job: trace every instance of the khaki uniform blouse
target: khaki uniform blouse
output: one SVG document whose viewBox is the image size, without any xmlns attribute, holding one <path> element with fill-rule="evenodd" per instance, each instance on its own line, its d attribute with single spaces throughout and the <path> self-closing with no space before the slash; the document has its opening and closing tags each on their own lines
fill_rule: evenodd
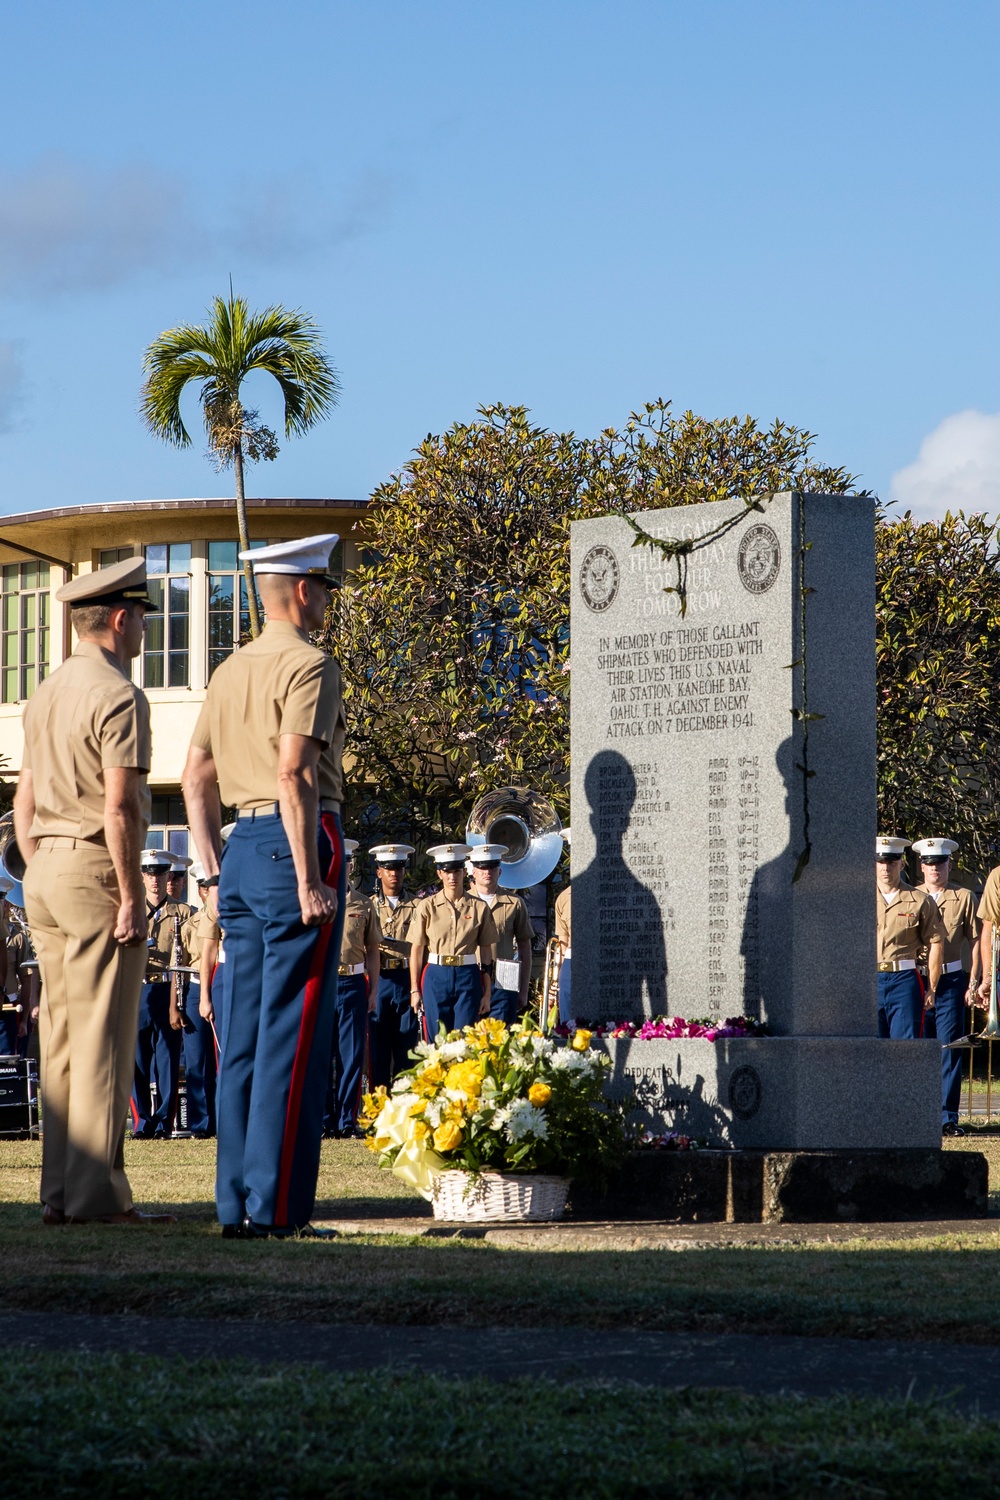
<svg viewBox="0 0 1000 1500">
<path fill-rule="evenodd" d="M 944 927 L 936 905 L 929 896 L 911 887 L 901 887 L 888 907 L 880 891 L 876 890 L 877 916 L 877 959 L 879 963 L 896 961 L 903 959 L 917 960 L 921 950 L 931 943 L 944 941 Z"/>
<path fill-rule="evenodd" d="M 394 908 L 379 890 L 372 899 L 383 936 L 399 941 L 406 941 L 410 923 L 417 903 L 412 898 L 402 897 Z M 382 951 L 380 959 L 381 969 L 395 969 L 406 966 L 407 960 L 402 954 L 396 955 Z"/>
<path fill-rule="evenodd" d="M 556 935 L 560 942 L 564 952 L 571 947 L 571 886 L 567 885 L 559 894 L 556 899 L 554 909 L 554 915 Z"/>
<path fill-rule="evenodd" d="M 973 893 L 969 889 L 948 885 L 939 900 L 921 884 L 916 889 L 927 894 L 937 907 L 943 925 L 944 935 L 942 962 L 947 963 L 961 961 L 963 944 L 967 941 L 972 947 L 978 941 L 979 929 Z"/>
<path fill-rule="evenodd" d="M 495 944 L 499 937 L 490 909 L 476 897 L 463 893 L 454 904 L 440 891 L 416 903 L 406 938 L 411 944 L 426 947 L 429 952 L 449 956 L 473 956 L 479 948 Z"/>
<path fill-rule="evenodd" d="M 978 918 L 982 921 L 987 920 L 996 926 L 1000 926 L 1000 865 L 992 870 L 988 875 L 977 913 Z"/>
<path fill-rule="evenodd" d="M 180 918 L 183 950 L 183 928 L 190 915 L 191 908 L 185 903 L 174 902 L 168 898 L 157 909 L 150 908 L 147 900 L 148 934 L 150 942 L 146 971 L 146 982 L 169 980 L 172 976 L 165 972 L 172 960 L 174 947 L 175 916 Z M 184 951 L 179 956 L 184 962 Z"/>
<path fill-rule="evenodd" d="M 22 768 L 31 770 L 36 811 L 30 829 L 31 837 L 65 836 L 104 842 L 104 770 L 110 768 L 134 769 L 141 773 L 140 797 L 143 837 L 150 821 L 151 802 L 145 779 L 151 764 L 150 709 L 145 694 L 128 679 L 115 657 L 89 639 L 80 641 L 71 657 L 38 687 L 23 711 L 24 745 Z"/>
<path fill-rule="evenodd" d="M 346 728 L 338 665 L 288 621 L 268 621 L 259 637 L 234 652 L 213 673 L 191 742 L 215 758 L 222 804 L 242 809 L 274 804 L 278 799 L 277 777 L 280 735 L 295 734 L 319 740 L 323 746 L 318 763 L 319 798 L 339 805 L 343 800 L 342 754 Z"/>
<path fill-rule="evenodd" d="M 219 941 L 221 937 L 221 930 L 216 922 L 210 917 L 206 908 L 203 906 L 193 910 L 182 926 L 182 942 L 188 965 L 195 967 L 199 965 L 203 948 L 206 941 L 213 939 Z"/>
<path fill-rule="evenodd" d="M 367 946 L 381 936 L 378 916 L 370 899 L 349 887 L 346 900 L 343 936 L 340 960 L 341 964 L 353 966 L 367 962 Z"/>
<path fill-rule="evenodd" d="M 512 961 L 518 959 L 518 945 L 523 942 L 532 945 L 534 934 L 524 901 L 519 897 L 498 890 L 490 908 L 498 936 L 494 955 L 496 959 Z M 477 898 L 487 904 L 481 895 Z"/>
</svg>

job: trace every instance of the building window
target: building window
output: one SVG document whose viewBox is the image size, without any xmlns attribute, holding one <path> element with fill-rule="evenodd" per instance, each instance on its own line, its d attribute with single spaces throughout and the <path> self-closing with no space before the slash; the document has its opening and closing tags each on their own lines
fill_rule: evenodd
<svg viewBox="0 0 1000 1500">
<path fill-rule="evenodd" d="M 246 585 L 238 555 L 238 542 L 217 541 L 208 543 L 208 671 L 209 677 L 250 632 L 250 624 Z M 268 544 L 262 540 L 250 544 L 253 549 Z"/>
<path fill-rule="evenodd" d="M 152 544 L 145 548 L 148 593 L 155 607 L 146 613 L 146 630 L 143 654 L 143 686 L 147 688 L 186 687 L 190 684 L 190 596 L 191 544 Z"/>
<path fill-rule="evenodd" d="M 48 673 L 50 658 L 50 571 L 48 562 L 33 561 L 3 566 L 2 583 L 2 701 L 7 704 L 26 700 Z"/>
<path fill-rule="evenodd" d="M 135 554 L 135 550 L 132 546 L 100 550 L 99 555 L 98 567 L 102 568 L 110 566 L 122 560 L 132 558 Z"/>
</svg>

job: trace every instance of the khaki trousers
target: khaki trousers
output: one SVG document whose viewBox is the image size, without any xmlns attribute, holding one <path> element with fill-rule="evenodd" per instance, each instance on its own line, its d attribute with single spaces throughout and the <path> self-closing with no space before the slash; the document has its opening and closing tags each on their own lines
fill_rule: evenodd
<svg viewBox="0 0 1000 1500">
<path fill-rule="evenodd" d="M 122 948 L 113 937 L 120 900 L 117 878 L 106 848 L 81 841 L 60 840 L 58 847 L 39 847 L 23 881 L 26 911 L 41 970 L 40 1041 L 43 1124 L 42 1202 L 73 1217 L 88 1218 L 131 1209 L 132 1196 L 124 1168 L 124 1139 L 135 1060 L 139 998 L 147 957 L 146 945 Z"/>
</svg>

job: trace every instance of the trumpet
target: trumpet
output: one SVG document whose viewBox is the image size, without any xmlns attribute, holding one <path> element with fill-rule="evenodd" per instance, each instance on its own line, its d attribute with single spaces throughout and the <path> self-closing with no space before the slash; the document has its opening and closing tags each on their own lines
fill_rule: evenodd
<svg viewBox="0 0 1000 1500">
<path fill-rule="evenodd" d="M 562 945 L 557 937 L 552 937 L 546 945 L 541 995 L 539 1005 L 540 1028 L 544 1032 L 550 1029 L 550 1017 L 553 1013 L 558 1018 L 558 981 L 563 958 Z"/>
</svg>

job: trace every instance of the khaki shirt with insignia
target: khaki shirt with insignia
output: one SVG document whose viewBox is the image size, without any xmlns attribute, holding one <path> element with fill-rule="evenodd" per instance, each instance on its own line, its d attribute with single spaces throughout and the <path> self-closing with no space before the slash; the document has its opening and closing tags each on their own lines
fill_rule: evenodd
<svg viewBox="0 0 1000 1500">
<path fill-rule="evenodd" d="M 978 918 L 982 921 L 989 921 L 996 926 L 1000 926 L 1000 866 L 991 870 L 987 878 L 977 914 Z"/>
<path fill-rule="evenodd" d="M 211 940 L 219 941 L 221 937 L 221 930 L 215 920 L 211 918 L 206 908 L 203 906 L 193 910 L 182 926 L 182 944 L 185 956 L 185 963 L 193 967 L 198 967 L 205 942 Z"/>
<path fill-rule="evenodd" d="M 948 885 L 941 895 L 940 902 L 922 883 L 916 889 L 929 895 L 936 905 L 943 924 L 944 934 L 942 961 L 946 963 L 961 961 L 964 942 L 974 947 L 978 940 L 979 930 L 973 893 L 966 888 Z"/>
<path fill-rule="evenodd" d="M 498 934 L 494 957 L 499 960 L 516 961 L 518 957 L 518 945 L 525 942 L 531 948 L 534 934 L 524 901 L 520 897 L 501 891 L 497 891 L 489 908 Z M 488 906 L 481 894 L 477 898 Z"/>
<path fill-rule="evenodd" d="M 251 808 L 277 802 L 279 741 L 282 734 L 296 734 L 320 741 L 323 747 L 318 762 L 319 798 L 338 803 L 343 801 L 342 755 L 346 729 L 338 664 L 309 642 L 308 636 L 286 621 L 268 621 L 260 635 L 222 662 L 211 678 L 191 743 L 214 757 L 223 806 Z"/>
<path fill-rule="evenodd" d="M 36 811 L 29 832 L 34 839 L 50 835 L 103 841 L 105 812 L 104 771 L 110 767 L 140 771 L 140 809 L 143 837 L 150 821 L 151 801 L 145 779 L 151 764 L 150 710 L 145 694 L 131 682 L 113 656 L 91 640 L 81 640 L 72 655 L 39 686 L 23 710 L 24 750 L 21 767 L 31 770 Z"/>
<path fill-rule="evenodd" d="M 459 896 L 453 905 L 442 890 L 421 900 L 416 904 L 407 934 L 408 941 L 414 945 L 426 947 L 429 952 L 449 956 L 474 956 L 479 948 L 496 944 L 498 937 L 492 914 L 487 906 L 476 897 L 466 893 Z"/>
<path fill-rule="evenodd" d="M 409 926 L 417 903 L 414 899 L 406 896 L 401 897 L 394 909 L 379 888 L 372 898 L 382 935 L 393 940 L 406 942 Z M 406 966 L 407 960 L 404 955 L 389 953 L 383 950 L 380 959 L 381 968 L 391 970 Z"/>
<path fill-rule="evenodd" d="M 150 942 L 146 970 L 146 982 L 163 980 L 168 981 L 172 976 L 165 972 L 172 962 L 174 951 L 175 929 L 175 916 L 180 918 L 182 935 L 184 922 L 188 920 L 191 909 L 186 903 L 174 902 L 168 897 L 158 908 L 151 908 L 147 898 L 148 936 Z M 179 956 L 181 963 L 185 961 L 182 936 L 182 950 Z"/>
<path fill-rule="evenodd" d="M 554 907 L 554 915 L 556 935 L 564 951 L 571 947 L 571 888 L 568 884 L 557 896 Z"/>
<path fill-rule="evenodd" d="M 877 916 L 877 959 L 879 963 L 908 959 L 915 960 L 930 943 L 944 941 L 944 927 L 936 905 L 930 896 L 909 886 L 902 886 L 888 907 L 880 891 L 876 890 Z"/>
<path fill-rule="evenodd" d="M 341 964 L 353 966 L 367 962 L 367 945 L 377 941 L 381 934 L 378 916 L 370 899 L 349 886 L 345 905 L 344 926 L 340 960 Z"/>
<path fill-rule="evenodd" d="M 203 906 L 196 914 L 197 928 L 197 936 L 199 943 L 203 946 L 205 942 L 210 941 L 222 942 L 222 929 L 217 919 L 212 917 L 207 907 Z"/>
</svg>

